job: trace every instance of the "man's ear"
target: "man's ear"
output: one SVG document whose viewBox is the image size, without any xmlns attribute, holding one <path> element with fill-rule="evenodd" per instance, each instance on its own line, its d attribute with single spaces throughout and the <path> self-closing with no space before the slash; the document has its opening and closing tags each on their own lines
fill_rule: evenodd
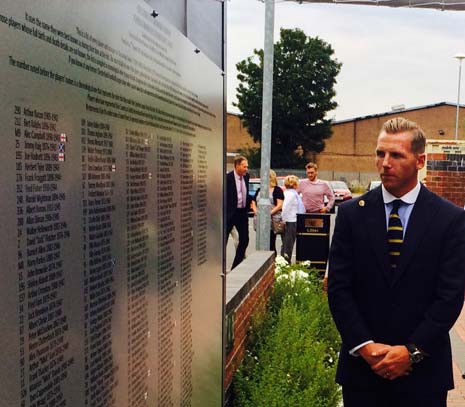
<svg viewBox="0 0 465 407">
<path fill-rule="evenodd" d="M 419 154 L 417 158 L 417 163 L 416 167 L 418 171 L 419 170 L 421 169 L 425 166 L 426 158 L 426 154 L 424 153 L 420 154 Z"/>
</svg>

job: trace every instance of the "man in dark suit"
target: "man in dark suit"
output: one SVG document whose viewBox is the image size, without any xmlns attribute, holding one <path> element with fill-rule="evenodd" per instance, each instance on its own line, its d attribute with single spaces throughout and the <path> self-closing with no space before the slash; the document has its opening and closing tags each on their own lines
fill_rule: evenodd
<svg viewBox="0 0 465 407">
<path fill-rule="evenodd" d="M 342 338 L 342 342 L 336 379 L 343 387 L 344 407 L 446 407 L 447 390 L 453 388 L 452 362 L 449 332 L 461 311 L 464 299 L 465 273 L 465 211 L 431 192 L 417 181 L 418 171 L 425 166 L 425 135 L 417 124 L 400 117 L 385 122 L 378 138 L 376 153 L 376 165 L 383 185 L 358 198 L 340 206 L 330 251 L 328 289 L 329 304 L 334 320 Z"/>
<path fill-rule="evenodd" d="M 228 173 L 226 177 L 227 189 L 227 200 L 226 204 L 227 214 L 227 226 L 226 231 L 228 236 L 235 225 L 239 236 L 239 242 L 236 250 L 236 254 L 231 269 L 233 269 L 244 259 L 249 240 L 248 221 L 248 211 L 250 206 L 249 189 L 249 185 L 248 162 L 246 158 L 242 156 L 236 156 L 234 162 L 234 170 Z"/>
</svg>

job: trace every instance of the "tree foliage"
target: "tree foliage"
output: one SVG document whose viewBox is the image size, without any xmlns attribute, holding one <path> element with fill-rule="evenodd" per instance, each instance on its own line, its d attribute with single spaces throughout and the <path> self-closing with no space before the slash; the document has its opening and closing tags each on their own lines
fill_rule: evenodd
<svg viewBox="0 0 465 407">
<path fill-rule="evenodd" d="M 333 99 L 335 95 L 334 87 L 341 65 L 333 56 L 334 52 L 331 46 L 320 38 L 307 37 L 301 29 L 280 29 L 280 39 L 274 46 L 274 60 L 273 89 L 271 165 L 276 168 L 286 168 L 305 161 L 304 157 L 309 152 L 318 153 L 324 150 L 325 144 L 324 140 L 331 136 L 331 121 L 325 118 L 325 114 L 335 108 L 337 104 Z M 263 71 L 263 50 L 254 50 L 254 55 L 237 64 L 239 84 L 236 105 L 242 113 L 242 121 L 256 142 L 261 142 Z M 303 147 L 303 157 L 294 153 L 298 146 Z"/>
<path fill-rule="evenodd" d="M 261 149 L 256 147 L 248 147 L 248 146 L 237 150 L 239 154 L 247 158 L 248 162 L 250 168 L 258 169 L 261 165 Z"/>
</svg>

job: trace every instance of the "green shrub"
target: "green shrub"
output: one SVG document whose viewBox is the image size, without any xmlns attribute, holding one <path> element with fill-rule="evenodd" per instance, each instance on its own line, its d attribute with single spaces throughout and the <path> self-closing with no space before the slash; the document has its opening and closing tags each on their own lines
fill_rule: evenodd
<svg viewBox="0 0 465 407">
<path fill-rule="evenodd" d="M 362 194 L 366 192 L 366 186 L 362 185 L 358 180 L 352 180 L 350 183 L 349 188 L 353 194 Z"/>
<path fill-rule="evenodd" d="M 339 337 L 331 318 L 325 295 L 317 272 L 310 270 L 308 264 L 289 265 L 279 256 L 276 262 L 276 271 L 275 286 L 267 307 L 254 315 L 251 326 L 248 347 L 244 360 L 233 381 L 233 406 L 239 407 L 336 407 L 340 401 L 340 392 L 334 381 L 337 354 L 335 350 L 339 348 Z"/>
</svg>

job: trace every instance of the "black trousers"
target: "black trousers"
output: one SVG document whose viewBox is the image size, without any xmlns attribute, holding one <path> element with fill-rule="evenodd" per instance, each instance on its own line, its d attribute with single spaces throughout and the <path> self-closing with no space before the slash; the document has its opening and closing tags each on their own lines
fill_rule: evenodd
<svg viewBox="0 0 465 407">
<path fill-rule="evenodd" d="M 231 269 L 234 269 L 237 265 L 241 263 L 245 256 L 245 254 L 249 241 L 248 213 L 246 208 L 240 209 L 239 208 L 235 210 L 233 217 L 232 215 L 227 224 L 227 235 L 228 237 L 233 227 L 235 226 L 238 232 L 239 238 L 239 242 Z"/>
<path fill-rule="evenodd" d="M 383 391 L 375 390 L 363 390 L 348 388 L 343 385 L 343 395 L 344 407 L 446 407 L 447 401 L 447 391 L 436 393 L 428 393 L 426 389 L 419 393 L 395 393 L 387 390 Z"/>
<path fill-rule="evenodd" d="M 274 251 L 275 255 L 277 254 L 276 249 L 276 241 L 277 235 L 272 231 L 274 230 L 270 230 L 270 250 L 273 251 Z"/>
</svg>

